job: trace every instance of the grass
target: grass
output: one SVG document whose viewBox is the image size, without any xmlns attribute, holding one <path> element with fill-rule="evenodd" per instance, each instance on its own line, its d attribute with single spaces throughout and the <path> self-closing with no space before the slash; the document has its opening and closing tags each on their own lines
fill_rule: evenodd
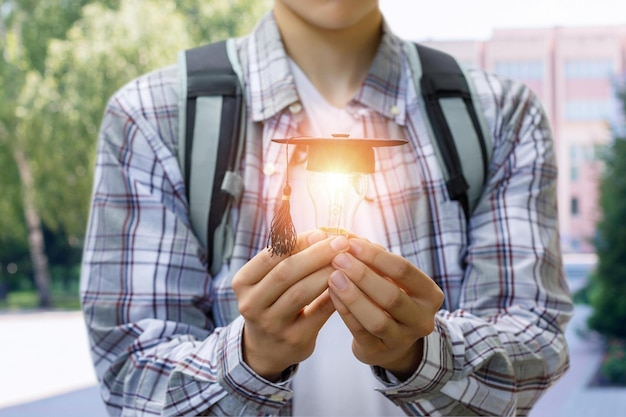
<svg viewBox="0 0 626 417">
<path fill-rule="evenodd" d="M 13 291 L 8 293 L 5 300 L 0 300 L 0 310 L 30 310 L 39 308 L 38 301 L 38 293 L 35 291 Z M 52 307 L 56 309 L 69 310 L 78 310 L 80 307 L 80 302 L 77 292 L 57 291 L 53 291 L 51 295 L 52 299 Z"/>
</svg>

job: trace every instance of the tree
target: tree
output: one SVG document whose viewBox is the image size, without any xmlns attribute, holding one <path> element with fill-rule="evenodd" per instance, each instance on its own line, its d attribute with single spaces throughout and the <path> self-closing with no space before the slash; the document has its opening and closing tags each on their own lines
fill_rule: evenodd
<svg viewBox="0 0 626 417">
<path fill-rule="evenodd" d="M 626 137 L 617 133 L 605 157 L 605 171 L 600 184 L 600 205 L 602 216 L 597 228 L 597 235 L 595 243 L 598 257 L 597 269 L 592 277 L 590 300 L 593 309 L 593 313 L 589 320 L 590 327 L 609 337 L 626 339 L 626 297 L 626 236 L 626 198 Z M 624 114 L 626 115 L 626 89 L 619 94 L 623 105 Z"/>
<path fill-rule="evenodd" d="M 74 0 L 52 1 L 28 0 L 12 0 L 16 7 L 28 16 L 21 24 L 21 36 L 25 49 L 25 59 L 30 69 L 43 73 L 47 54 L 49 41 L 53 39 L 64 39 L 67 31 L 82 15 L 82 9 L 85 5 L 96 2 L 110 8 L 118 7 L 120 0 Z"/>
<path fill-rule="evenodd" d="M 15 2 L 3 2 L 0 10 L 2 14 L 2 54 L 3 58 L 1 75 L 2 86 L 0 100 L 3 104 L 0 108 L 0 144 L 3 155 L 2 159 L 8 162 L 6 167 L 17 168 L 11 172 L 17 173 L 17 182 L 8 184 L 4 187 L 9 195 L 17 194 L 11 185 L 20 184 L 19 192 L 24 221 L 17 221 L 17 225 L 25 224 L 25 229 L 35 276 L 35 281 L 39 290 L 40 298 L 39 302 L 42 307 L 50 307 L 49 273 L 43 245 L 43 236 L 40 219 L 34 205 L 34 185 L 32 173 L 24 151 L 24 147 L 16 132 L 19 126 L 19 122 L 15 108 L 15 103 L 25 79 L 24 75 L 27 70 L 24 58 L 24 49 L 21 43 L 21 29 L 24 19 Z M 20 205 L 13 199 L 7 206 L 7 214 L 13 214 L 12 209 Z M 8 227 L 9 232 L 19 232 L 19 226 Z M 7 217 L 2 223 L 12 222 L 16 217 Z M 8 179 L 13 179 L 11 174 Z"/>
<path fill-rule="evenodd" d="M 61 227 L 69 236 L 82 237 L 87 217 L 87 208 L 91 187 L 95 142 L 106 102 L 113 92 L 135 77 L 160 67 L 176 62 L 178 51 L 208 41 L 239 34 L 250 29 L 250 25 L 244 27 L 242 22 L 256 21 L 263 9 L 258 6 L 268 2 L 247 0 L 198 0 L 154 1 L 126 0 L 116 9 L 96 2 L 84 8 L 82 18 L 76 22 L 63 40 L 52 40 L 49 47 L 43 76 L 31 72 L 21 96 L 20 107 L 26 114 L 20 134 L 29 141 L 28 148 L 36 164 L 35 173 L 38 183 L 38 204 L 42 209 L 42 220 L 51 228 Z M 217 28 L 210 37 L 206 31 Z M 245 14 L 248 19 L 238 19 Z"/>
<path fill-rule="evenodd" d="M 107 99 L 121 86 L 140 74 L 175 61 L 177 51 L 191 43 L 187 34 L 183 17 L 175 12 L 173 2 L 127 0 L 115 11 L 96 3 L 85 7 L 83 16 L 69 31 L 65 40 L 55 40 L 51 42 L 43 76 L 31 73 L 20 101 L 28 115 L 22 124 L 21 136 L 28 139 L 32 157 L 37 162 L 35 175 L 38 179 L 38 202 L 45 224 L 54 229 L 60 228 L 72 236 L 82 236 L 84 232 L 91 189 L 91 175 L 99 126 Z"/>
<path fill-rule="evenodd" d="M 189 30 L 194 44 L 205 43 L 243 34 L 251 30 L 263 13 L 270 9 L 272 0 L 176 0 L 177 9 L 185 15 Z"/>
<path fill-rule="evenodd" d="M 0 138 L 0 161 L 6 162 L 7 171 L 16 174 L 3 177 L 0 181 L 5 197 L 14 197 L 2 209 L 0 215 L 9 214 L 1 217 L 0 226 L 5 231 L 4 240 L 15 239 L 19 244 L 24 237 L 27 241 L 34 273 L 34 279 L 38 289 L 40 306 L 47 307 L 51 306 L 50 287 L 50 276 L 44 242 L 42 222 L 36 200 L 37 194 L 37 185 L 33 170 L 36 163 L 32 158 L 20 133 L 23 126 L 23 117 L 27 112 L 17 104 L 29 73 L 42 71 L 41 64 L 45 59 L 50 38 L 62 35 L 80 15 L 81 6 L 91 0 L 68 0 L 61 2 L 39 2 L 31 0 L 3 0 L 0 4 L 0 27 L 2 63 L 0 69 Z M 21 218 L 15 215 L 17 207 L 21 208 Z"/>
<path fill-rule="evenodd" d="M 2 3 L 0 10 L 10 10 L 4 21 L 10 23 L 20 53 L 16 72 L 20 74 L 6 119 L 10 125 L 4 143 L 7 149 L 0 148 L 0 158 L 10 158 L 19 181 L 7 185 L 18 189 L 22 199 L 10 207 L 21 207 L 28 224 L 15 230 L 16 235 L 27 230 L 42 305 L 49 304 L 49 276 L 43 238 L 43 226 L 81 243 L 87 218 L 97 134 L 106 102 L 114 91 L 138 75 L 175 62 L 178 51 L 204 42 L 239 34 L 249 30 L 269 1 L 237 0 L 103 1 L 69 0 L 61 2 L 39 2 L 31 0 L 15 0 Z M 45 38 L 38 41 L 45 44 L 45 49 L 37 42 L 37 32 Z"/>
<path fill-rule="evenodd" d="M 23 80 L 24 68 L 19 65 L 19 51 L 17 33 L 11 28 L 13 19 L 11 12 L 6 3 L 2 2 L 0 8 L 0 55 L 2 59 L 0 63 L 0 164 L 3 168 L 0 178 L 0 188 L 3 194 L 0 200 L 0 229 L 4 232 L 0 234 L 0 241 L 19 240 L 25 241 L 26 232 L 23 221 L 15 221 L 22 218 L 19 188 L 11 185 L 20 184 L 17 169 L 13 161 L 11 142 L 16 127 L 15 112 L 15 105 Z"/>
</svg>

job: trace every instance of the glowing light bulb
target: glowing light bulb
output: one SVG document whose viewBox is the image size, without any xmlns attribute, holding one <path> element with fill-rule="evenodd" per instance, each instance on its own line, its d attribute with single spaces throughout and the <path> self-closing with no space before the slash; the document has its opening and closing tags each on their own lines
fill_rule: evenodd
<svg viewBox="0 0 626 417">
<path fill-rule="evenodd" d="M 368 185 L 368 176 L 363 173 L 351 172 L 345 173 L 308 171 L 308 190 L 314 205 L 316 226 L 328 234 L 337 235 L 347 235 L 351 229 L 355 213 L 366 193 Z"/>
<path fill-rule="evenodd" d="M 351 229 L 354 216 L 367 190 L 368 182 L 368 175 L 375 172 L 375 147 L 384 147 L 404 145 L 408 141 L 397 139 L 370 139 L 364 138 L 354 139 L 345 134 L 333 134 L 331 138 L 296 137 L 281 139 L 271 139 L 276 143 L 308 146 L 307 168 L 308 174 L 308 190 L 314 205 L 316 220 L 316 226 L 329 234 L 338 234 L 347 235 Z M 272 225 L 272 230 L 280 230 L 275 226 L 274 219 L 283 230 L 288 217 L 275 215 Z M 283 242 L 282 235 L 278 233 L 277 242 Z M 270 234 L 272 250 L 274 248 L 274 240 Z M 276 244 L 276 248 L 280 249 L 280 245 Z"/>
</svg>

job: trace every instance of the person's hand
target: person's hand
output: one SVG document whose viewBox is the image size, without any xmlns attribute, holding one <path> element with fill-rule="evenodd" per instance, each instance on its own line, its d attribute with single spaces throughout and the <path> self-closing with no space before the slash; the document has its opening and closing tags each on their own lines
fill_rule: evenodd
<svg viewBox="0 0 626 417">
<path fill-rule="evenodd" d="M 443 303 L 443 293 L 434 281 L 407 260 L 363 239 L 351 238 L 349 252 L 338 254 L 331 263 L 336 270 L 329 277 L 330 295 L 334 306 L 353 335 L 353 352 L 358 359 L 366 364 L 379 366 L 390 371 L 399 379 L 404 380 L 414 373 L 422 358 L 423 348 L 423 338 L 434 330 L 435 315 Z"/>
<path fill-rule="evenodd" d="M 309 357 L 313 352 L 318 332 L 335 310 L 328 293 L 328 279 L 333 269 L 330 265 L 332 259 L 339 253 L 348 249 L 348 240 L 344 237 L 335 237 L 327 238 L 323 232 L 316 230 L 298 235 L 297 244 L 293 254 L 287 257 L 274 256 L 267 250 L 263 250 L 253 258 L 234 276 L 232 285 L 238 301 L 239 310 L 245 320 L 243 335 L 243 359 L 256 373 L 269 380 L 277 380 L 288 367 Z"/>
</svg>

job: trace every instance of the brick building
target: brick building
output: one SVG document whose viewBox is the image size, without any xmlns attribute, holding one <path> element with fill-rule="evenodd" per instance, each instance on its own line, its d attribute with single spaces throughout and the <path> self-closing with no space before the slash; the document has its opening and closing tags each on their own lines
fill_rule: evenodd
<svg viewBox="0 0 626 417">
<path fill-rule="evenodd" d="M 600 214 L 598 207 L 598 181 L 602 172 L 601 150 L 612 138 L 611 125 L 621 114 L 620 104 L 616 97 L 616 82 L 626 71 L 626 26 L 606 27 L 564 27 L 529 29 L 496 29 L 490 38 L 484 41 L 422 41 L 427 45 L 449 52 L 465 64 L 501 74 L 522 81 L 532 88 L 541 99 L 551 122 L 558 150 L 559 174 L 558 191 L 561 233 L 564 252 L 593 252 L 592 239 L 595 233 L 595 226 Z"/>
</svg>

